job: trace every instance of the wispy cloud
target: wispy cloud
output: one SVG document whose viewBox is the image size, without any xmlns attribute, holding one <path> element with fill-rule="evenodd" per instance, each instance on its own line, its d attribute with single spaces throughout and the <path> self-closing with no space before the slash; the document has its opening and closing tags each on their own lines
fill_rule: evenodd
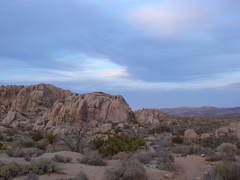
<svg viewBox="0 0 240 180">
<path fill-rule="evenodd" d="M 209 4 L 210 7 L 206 6 L 206 2 L 203 3 L 199 1 L 199 2 L 194 1 L 194 2 L 183 0 L 173 0 L 169 1 L 162 1 L 159 3 L 150 3 L 139 7 L 133 12 L 129 16 L 131 21 L 143 29 L 150 32 L 155 34 L 161 37 L 175 37 L 179 35 L 184 35 L 190 31 L 194 30 L 196 31 L 208 28 L 215 27 L 217 23 L 213 22 L 209 23 L 214 16 L 217 11 L 217 7 L 212 7 L 210 3 Z"/>
</svg>

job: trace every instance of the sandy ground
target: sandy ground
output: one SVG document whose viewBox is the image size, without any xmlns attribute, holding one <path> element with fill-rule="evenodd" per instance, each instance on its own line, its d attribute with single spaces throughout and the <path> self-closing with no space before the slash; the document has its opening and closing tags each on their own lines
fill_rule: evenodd
<svg viewBox="0 0 240 180">
<path fill-rule="evenodd" d="M 53 180 L 66 179 L 74 176 L 81 170 L 87 174 L 90 180 L 104 180 L 104 173 L 106 169 L 115 166 L 119 160 L 107 160 L 107 166 L 90 166 L 78 163 L 77 159 L 83 158 L 83 155 L 74 152 L 62 151 L 63 152 L 50 153 L 46 153 L 39 157 L 34 158 L 37 159 L 44 158 L 51 159 L 57 154 L 65 156 L 72 157 L 71 163 L 57 163 L 61 169 L 61 174 L 54 174 L 39 176 L 39 180 Z M 172 178 L 178 180 L 194 179 L 198 179 L 203 176 L 203 175 L 211 166 L 210 164 L 206 164 L 205 157 L 195 155 L 191 155 L 186 157 L 179 157 L 175 156 L 175 161 L 177 170 L 174 173 L 174 178 Z M 173 173 L 156 169 L 145 167 L 149 180 L 166 180 L 165 174 L 169 173 Z M 0 160 L 6 163 L 9 163 L 14 161 L 21 164 L 29 164 L 22 158 L 10 158 L 5 154 L 0 154 Z M 16 180 L 22 180 L 26 179 L 26 175 L 25 177 L 21 177 L 13 178 Z"/>
</svg>

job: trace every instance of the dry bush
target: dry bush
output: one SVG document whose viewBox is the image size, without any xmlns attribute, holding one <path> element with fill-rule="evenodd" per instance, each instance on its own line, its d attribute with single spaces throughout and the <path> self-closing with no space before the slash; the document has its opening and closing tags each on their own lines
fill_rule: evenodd
<svg viewBox="0 0 240 180">
<path fill-rule="evenodd" d="M 211 169 L 204 177 L 204 180 L 240 180 L 240 163 L 238 162 L 226 162 L 228 163 L 223 163 L 219 164 Z"/>
<path fill-rule="evenodd" d="M 162 135 L 158 135 L 155 141 L 155 143 L 162 147 L 168 147 L 172 145 L 172 143 L 171 139 L 167 137 Z"/>
<path fill-rule="evenodd" d="M 70 157 L 68 157 L 56 154 L 53 158 L 52 160 L 59 162 L 66 163 L 73 161 L 72 160 L 72 158 Z"/>
<path fill-rule="evenodd" d="M 88 180 L 89 179 L 87 175 L 82 171 L 81 171 L 79 172 L 78 172 L 74 178 L 71 178 L 71 180 Z"/>
<path fill-rule="evenodd" d="M 159 169 L 164 170 L 171 171 L 175 170 L 175 167 L 174 158 L 169 152 L 161 151 L 162 152 L 158 152 L 157 157 L 157 164 L 159 168 Z"/>
<path fill-rule="evenodd" d="M 232 156 L 236 155 L 237 151 L 237 149 L 236 145 L 229 143 L 223 143 L 216 148 L 216 149 L 219 153 L 220 152 L 226 153 L 227 156 Z"/>
<path fill-rule="evenodd" d="M 156 158 L 156 154 L 155 152 L 147 151 L 140 151 L 136 153 L 132 156 L 137 159 L 141 162 L 141 163 L 146 164 L 150 163 L 153 159 L 155 156 Z"/>
<path fill-rule="evenodd" d="M 190 150 L 188 145 L 179 145 L 172 147 L 170 150 L 174 153 L 181 154 L 181 156 L 186 156 L 190 154 Z"/>
<path fill-rule="evenodd" d="M 27 176 L 26 180 L 38 180 L 38 176 L 35 174 L 31 173 Z"/>
<path fill-rule="evenodd" d="M 43 174 L 52 173 L 56 173 L 60 171 L 58 166 L 52 161 L 48 159 L 38 159 L 40 160 L 36 160 L 31 163 L 30 168 L 32 173 L 41 175 Z"/>
<path fill-rule="evenodd" d="M 94 166 L 106 166 L 106 161 L 104 161 L 102 157 L 101 157 L 97 151 L 92 151 L 94 152 L 91 152 L 87 154 L 86 155 L 86 156 L 81 159 L 80 162 L 81 163 Z"/>
<path fill-rule="evenodd" d="M 134 159 L 123 159 L 125 160 L 121 160 L 118 165 L 113 168 L 109 169 L 106 170 L 105 173 L 106 180 L 145 180 L 146 178 L 146 172 L 143 166 L 138 160 Z"/>
</svg>

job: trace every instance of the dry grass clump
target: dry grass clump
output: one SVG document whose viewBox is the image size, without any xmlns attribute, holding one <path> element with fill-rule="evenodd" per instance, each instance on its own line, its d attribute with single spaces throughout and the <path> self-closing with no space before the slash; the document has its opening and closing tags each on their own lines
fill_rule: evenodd
<svg viewBox="0 0 240 180">
<path fill-rule="evenodd" d="M 59 162 L 66 163 L 73 161 L 72 160 L 72 158 L 70 157 L 68 157 L 56 154 L 53 158 L 52 160 Z"/>
<path fill-rule="evenodd" d="M 94 166 L 106 166 L 106 161 L 104 161 L 102 157 L 101 157 L 97 151 L 95 151 L 88 153 L 87 155 L 80 160 L 79 159 L 80 163 L 81 163 Z"/>
<path fill-rule="evenodd" d="M 136 159 L 123 159 L 125 160 L 121 160 L 118 165 L 113 168 L 109 169 L 106 170 L 105 173 L 106 180 L 145 180 L 146 178 L 146 172 L 142 164 Z"/>
</svg>

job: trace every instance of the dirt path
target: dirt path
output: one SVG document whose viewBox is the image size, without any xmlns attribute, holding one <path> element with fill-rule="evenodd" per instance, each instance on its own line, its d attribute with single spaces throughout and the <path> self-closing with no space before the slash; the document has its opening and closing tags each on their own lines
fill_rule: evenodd
<svg viewBox="0 0 240 180">
<path fill-rule="evenodd" d="M 203 157 L 196 155 L 190 155 L 192 156 L 182 157 L 177 157 L 175 160 L 179 176 L 178 174 L 177 179 L 187 179 L 185 178 L 192 179 L 198 179 L 198 178 L 203 176 L 206 171 L 212 166 L 208 164 L 206 164 L 205 157 Z"/>
</svg>

